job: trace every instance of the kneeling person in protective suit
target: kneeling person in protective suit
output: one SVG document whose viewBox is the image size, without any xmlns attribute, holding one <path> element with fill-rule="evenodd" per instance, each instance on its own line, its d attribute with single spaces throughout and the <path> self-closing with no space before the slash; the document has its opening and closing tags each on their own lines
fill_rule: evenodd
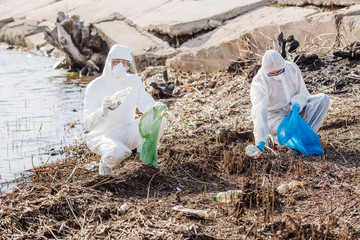
<svg viewBox="0 0 360 240">
<path fill-rule="evenodd" d="M 279 143 L 276 135 L 277 129 L 284 118 L 290 113 L 292 109 L 296 109 L 313 130 L 317 132 L 322 124 L 329 108 L 331 104 L 331 100 L 327 95 L 323 94 L 310 95 L 306 87 L 299 68 L 295 63 L 284 60 L 280 53 L 274 50 L 268 50 L 264 55 L 262 61 L 262 66 L 256 76 L 254 77 L 251 85 L 250 94 L 252 105 L 251 115 L 254 123 L 254 134 L 256 147 L 264 152 L 269 136 L 275 143 Z"/>
<path fill-rule="evenodd" d="M 112 169 L 124 160 L 131 155 L 133 149 L 137 148 L 138 152 L 141 150 L 141 137 L 139 133 L 139 119 L 135 119 L 136 107 L 144 114 L 153 107 L 162 103 L 155 101 L 146 91 L 141 79 L 135 75 L 127 73 L 132 57 L 130 48 L 122 45 L 114 45 L 111 49 L 107 57 L 103 73 L 102 75 L 91 82 L 87 87 L 85 92 L 84 107 L 84 126 L 89 132 L 86 140 L 89 149 L 101 156 L 99 170 L 99 174 L 112 174 Z M 120 105 L 113 107 L 110 98 L 114 93 L 126 89 L 132 90 Z M 164 124 L 159 134 L 159 138 L 161 137 Z"/>
</svg>

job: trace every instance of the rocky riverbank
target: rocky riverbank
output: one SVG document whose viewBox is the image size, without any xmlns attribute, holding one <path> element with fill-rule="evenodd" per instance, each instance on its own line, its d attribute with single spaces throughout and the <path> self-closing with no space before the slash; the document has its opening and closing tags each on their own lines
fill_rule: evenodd
<svg viewBox="0 0 360 240">
<path fill-rule="evenodd" d="M 358 4 L 348 8 L 331 10 L 324 12 L 310 8 L 259 7 L 238 17 L 232 15 L 229 20 L 213 19 L 201 27 L 206 33 L 197 30 L 198 37 L 191 40 L 169 35 L 172 30 L 187 29 L 186 24 L 180 28 L 177 24 L 170 25 L 156 35 L 172 50 L 176 58 L 168 57 L 169 67 L 174 59 L 183 66 L 170 68 L 166 79 L 177 86 L 171 97 L 161 99 L 169 108 L 167 112 L 168 125 L 159 147 L 159 168 L 134 162 L 132 157 L 128 159 L 124 168 L 116 170 L 114 176 L 99 176 L 97 166 L 89 170 L 83 166 L 99 160 L 99 156 L 89 152 L 85 145 L 75 146 L 65 149 L 66 155 L 62 164 L 36 169 L 28 183 L 17 186 L 12 193 L 0 196 L 0 239 L 59 239 L 63 238 L 118 239 L 300 239 L 360 239 L 360 189 L 358 183 L 360 179 L 359 140 L 360 127 L 359 114 L 360 70 L 356 52 L 358 44 L 346 45 L 347 57 L 334 56 L 331 51 L 358 34 Z M 278 47 L 279 27 L 286 36 L 293 35 L 301 44 L 296 55 L 303 53 L 311 58 L 298 61 L 308 88 L 312 94 L 324 92 L 333 100 L 332 106 L 319 133 L 325 153 L 322 157 L 309 157 L 288 155 L 285 149 L 273 149 L 256 160 L 245 155 L 244 148 L 253 142 L 249 90 L 252 77 L 259 67 L 260 46 Z M 171 5 L 176 13 L 179 8 L 159 0 L 155 9 L 147 2 L 137 8 L 128 6 L 124 11 L 134 17 L 130 26 L 129 18 L 120 16 L 100 22 L 125 42 L 129 38 L 110 29 L 126 24 L 127 29 L 139 29 L 138 19 L 146 19 L 145 23 L 154 27 L 153 10 L 174 15 L 173 9 L 160 10 Z M 212 195 L 229 189 L 241 189 L 244 194 L 236 201 L 227 205 L 212 201 Z M 69 15 L 98 7 L 94 15 L 81 16 L 86 22 L 93 17 L 106 14 L 97 3 L 85 5 L 85 1 L 78 1 L 77 6 L 67 7 Z M 149 67 L 140 74 L 148 88 L 153 81 L 164 81 L 164 67 Z M 64 1 L 51 2 L 50 7 L 43 1 L 36 1 L 37 7 L 27 12 L 28 16 L 34 16 L 45 6 L 50 17 L 51 8 L 56 15 Z M 293 180 L 305 182 L 305 186 L 295 188 L 285 194 L 278 193 L 277 187 Z M 201 216 L 176 211 L 173 207 L 178 206 L 207 212 Z M 247 55 L 242 57 L 224 54 L 234 51 L 239 54 L 245 45 Z M 155 48 L 146 50 L 148 55 L 159 50 Z M 267 39 L 266 43 L 257 45 L 260 39 Z M 111 6 L 112 0 L 100 3 Z M 277 25 L 278 19 L 283 19 L 283 25 Z M 146 36 L 157 37 L 146 30 Z M 147 10 L 150 14 L 148 18 L 143 15 Z M 191 1 L 173 1 L 178 4 Z M 250 22 L 256 24 L 257 28 L 252 28 Z M 242 26 L 248 27 L 246 31 L 240 30 Z M 227 27 L 232 26 L 233 36 Z M 209 61 L 199 62 L 200 57 Z M 338 35 L 346 30 L 348 34 Z M 212 69 L 220 70 L 211 74 Z M 317 31 L 311 35 L 308 31 Z M 205 72 L 196 73 L 200 69 Z"/>
<path fill-rule="evenodd" d="M 45 40 L 44 31 L 55 29 L 59 11 L 70 17 L 75 15 L 84 26 L 88 26 L 106 42 L 108 50 L 114 43 L 129 45 L 133 50 L 134 60 L 133 71 L 141 73 L 147 66 L 166 65 L 176 69 L 194 72 L 215 72 L 221 69 L 225 69 L 234 62 L 241 59 L 256 58 L 269 48 L 277 47 L 277 37 L 281 31 L 287 36 L 293 35 L 307 51 L 319 54 L 325 54 L 344 47 L 360 38 L 359 19 L 360 5 L 355 1 L 348 1 L 344 0 L 332 1 L 330 5 L 322 1 L 276 1 L 256 0 L 246 1 L 232 0 L 225 3 L 217 0 L 197 1 L 168 1 L 162 0 L 150 1 L 140 0 L 131 2 L 110 0 L 103 2 L 82 0 L 74 3 L 63 0 L 59 1 L 45 0 L 30 4 L 25 0 L 21 0 L 14 3 L 9 0 L 1 0 L 0 18 L 0 40 L 11 44 L 23 46 L 42 54 L 56 57 L 60 56 L 59 51 Z M 83 51 L 80 47 L 80 54 L 87 56 Z M 75 34 L 72 39 L 75 43 L 76 38 Z M 290 5 L 301 6 L 303 7 L 290 7 Z M 92 59 L 88 57 L 83 61 Z"/>
</svg>

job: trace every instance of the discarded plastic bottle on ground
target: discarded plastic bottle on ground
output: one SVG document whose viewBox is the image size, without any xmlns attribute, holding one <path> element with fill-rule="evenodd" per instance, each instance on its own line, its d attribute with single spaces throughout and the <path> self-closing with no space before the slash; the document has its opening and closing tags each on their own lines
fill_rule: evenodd
<svg viewBox="0 0 360 240">
<path fill-rule="evenodd" d="M 217 195 L 213 196 L 213 200 L 218 201 L 216 202 L 226 203 L 233 202 L 237 200 L 240 196 L 242 193 L 242 191 L 240 190 L 229 190 L 225 192 L 219 192 Z"/>
<path fill-rule="evenodd" d="M 277 190 L 279 193 L 284 194 L 286 193 L 290 190 L 298 186 L 303 187 L 306 183 L 307 182 L 303 181 L 302 182 L 294 180 L 289 183 L 283 184 L 278 187 Z"/>
<path fill-rule="evenodd" d="M 246 154 L 251 157 L 259 157 L 262 153 L 262 151 L 255 146 L 253 145 L 248 145 L 245 150 Z"/>
<path fill-rule="evenodd" d="M 119 208 L 121 209 L 117 209 L 117 213 L 118 215 L 122 215 L 126 213 L 128 210 L 130 206 L 126 203 L 124 204 Z"/>
<path fill-rule="evenodd" d="M 110 106 L 109 105 L 109 109 L 113 110 L 117 108 L 121 103 L 123 103 L 126 98 L 130 93 L 132 90 L 131 86 L 130 88 L 129 86 L 128 88 L 121 90 L 115 93 L 111 98 L 111 102 L 112 102 Z"/>
<path fill-rule="evenodd" d="M 181 212 L 194 216 L 202 218 L 207 218 L 209 217 L 209 213 L 208 215 L 207 211 L 202 210 L 198 210 L 186 208 L 183 207 L 185 206 L 180 205 L 176 205 L 178 206 L 173 207 L 173 210 Z"/>
</svg>

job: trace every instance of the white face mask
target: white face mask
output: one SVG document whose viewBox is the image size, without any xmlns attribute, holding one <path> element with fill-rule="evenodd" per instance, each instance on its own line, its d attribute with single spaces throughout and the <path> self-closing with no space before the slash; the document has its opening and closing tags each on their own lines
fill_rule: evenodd
<svg viewBox="0 0 360 240">
<path fill-rule="evenodd" d="M 113 76 L 117 78 L 120 78 L 126 76 L 127 72 L 127 70 L 122 63 L 121 63 L 117 64 L 117 65 L 113 67 L 112 72 Z"/>
</svg>

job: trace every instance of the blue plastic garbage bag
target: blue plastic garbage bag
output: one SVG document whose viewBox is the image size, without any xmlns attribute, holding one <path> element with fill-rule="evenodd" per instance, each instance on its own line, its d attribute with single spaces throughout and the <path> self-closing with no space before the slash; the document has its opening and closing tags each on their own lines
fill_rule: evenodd
<svg viewBox="0 0 360 240">
<path fill-rule="evenodd" d="M 140 160 L 145 163 L 151 163 L 155 167 L 157 167 L 157 149 L 158 137 L 164 113 L 167 107 L 164 105 L 154 107 L 144 114 L 141 118 L 139 122 L 139 132 L 142 138 L 142 144 L 140 156 Z"/>
<path fill-rule="evenodd" d="M 280 145 L 286 145 L 293 149 L 300 151 L 304 155 L 308 156 L 315 155 L 323 155 L 323 150 L 321 144 L 320 138 L 319 137 L 302 117 L 298 113 L 297 109 L 293 109 L 286 118 L 285 117 L 279 126 L 277 132 L 278 139 Z"/>
</svg>

